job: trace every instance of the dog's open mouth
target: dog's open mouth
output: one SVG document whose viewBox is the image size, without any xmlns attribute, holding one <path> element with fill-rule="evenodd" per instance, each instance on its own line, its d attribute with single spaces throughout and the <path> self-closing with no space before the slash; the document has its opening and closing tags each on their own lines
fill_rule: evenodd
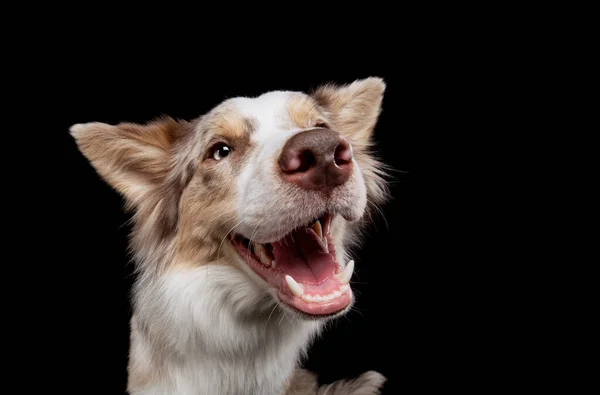
<svg viewBox="0 0 600 395">
<path fill-rule="evenodd" d="M 315 315 L 331 315 L 343 310 L 350 304 L 352 297 L 349 281 L 352 275 L 354 263 L 350 261 L 343 270 L 336 258 L 335 250 L 330 233 L 332 214 L 325 214 L 324 216 L 313 221 L 307 226 L 298 228 L 276 242 L 264 244 L 259 244 L 238 235 L 233 238 L 232 242 L 249 267 L 269 284 L 277 289 L 279 299 L 284 303 L 306 314 Z"/>
</svg>

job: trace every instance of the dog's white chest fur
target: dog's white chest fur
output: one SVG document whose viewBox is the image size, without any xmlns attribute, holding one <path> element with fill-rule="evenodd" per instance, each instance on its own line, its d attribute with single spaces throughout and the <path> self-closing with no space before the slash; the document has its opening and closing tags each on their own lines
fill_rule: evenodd
<svg viewBox="0 0 600 395">
<path fill-rule="evenodd" d="M 157 372 L 161 376 L 155 385 L 141 390 L 132 389 L 132 395 L 165 395 L 264 394 L 283 394 L 285 382 L 280 378 L 290 377 L 297 366 L 298 357 L 303 353 L 311 337 L 317 333 L 320 326 L 319 322 L 300 320 L 291 315 L 281 315 L 281 311 L 265 310 L 264 315 L 244 317 L 242 312 L 259 303 L 264 303 L 255 288 L 258 284 L 249 283 L 244 275 L 228 266 L 209 265 L 199 268 L 181 269 L 167 274 L 161 283 L 146 288 L 137 296 L 144 300 L 132 322 L 132 358 L 140 363 L 145 362 L 149 371 Z M 155 343 L 154 330 L 167 335 L 159 341 L 169 345 L 170 351 L 162 351 L 160 369 L 156 369 L 154 357 L 160 344 Z M 177 322 L 178 326 L 173 326 L 166 332 L 159 327 L 169 322 Z"/>
</svg>

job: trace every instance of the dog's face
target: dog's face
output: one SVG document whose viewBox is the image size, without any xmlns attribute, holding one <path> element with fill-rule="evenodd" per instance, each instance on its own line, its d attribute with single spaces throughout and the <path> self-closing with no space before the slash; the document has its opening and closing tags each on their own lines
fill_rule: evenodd
<svg viewBox="0 0 600 395">
<path fill-rule="evenodd" d="M 385 85 L 381 79 L 370 78 L 345 86 L 323 86 L 311 94 L 283 91 L 270 92 L 254 98 L 236 98 L 225 101 L 197 120 L 180 123 L 167 118 L 147 125 L 122 124 L 115 126 L 96 123 L 75 125 L 71 129 L 82 151 L 102 176 L 125 197 L 136 212 L 133 247 L 146 264 L 151 265 L 148 251 L 154 251 L 154 260 L 160 254 L 165 271 L 172 265 L 229 265 L 234 270 L 240 270 L 273 302 L 304 317 L 323 318 L 342 313 L 352 305 L 353 297 L 349 283 L 355 263 L 347 260 L 346 251 L 355 231 L 353 225 L 363 218 L 368 202 L 381 203 L 385 197 L 380 165 L 370 154 L 371 136 L 379 114 Z"/>
</svg>

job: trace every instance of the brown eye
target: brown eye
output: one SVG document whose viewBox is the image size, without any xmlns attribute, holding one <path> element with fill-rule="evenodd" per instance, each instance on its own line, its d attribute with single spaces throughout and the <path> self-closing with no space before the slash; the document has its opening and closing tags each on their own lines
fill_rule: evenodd
<svg viewBox="0 0 600 395">
<path fill-rule="evenodd" d="M 219 143 L 212 148 L 212 158 L 218 161 L 226 157 L 230 154 L 231 150 L 231 148 L 225 144 L 223 143 Z"/>
<path fill-rule="evenodd" d="M 317 122 L 314 127 L 317 128 L 328 128 L 330 127 L 326 124 L 328 123 L 322 122 Z"/>
</svg>

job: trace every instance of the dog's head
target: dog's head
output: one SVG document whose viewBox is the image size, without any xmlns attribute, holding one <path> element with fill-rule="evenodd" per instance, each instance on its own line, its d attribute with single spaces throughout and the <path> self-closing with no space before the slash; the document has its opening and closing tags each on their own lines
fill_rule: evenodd
<svg viewBox="0 0 600 395">
<path fill-rule="evenodd" d="M 386 196 L 381 166 L 371 155 L 371 136 L 380 112 L 385 85 L 380 78 L 368 78 L 343 86 L 326 85 L 309 94 L 285 91 L 270 92 L 254 98 L 235 98 L 227 100 L 196 120 L 189 122 L 163 118 L 146 125 L 128 124 L 110 125 L 99 123 L 77 124 L 70 129 L 81 150 L 102 177 L 123 195 L 135 212 L 132 244 L 140 265 L 168 270 L 171 265 L 199 265 L 224 264 L 243 271 L 273 301 L 306 317 L 328 317 L 345 311 L 352 305 L 353 297 L 349 283 L 354 265 L 347 257 L 348 246 L 356 235 L 356 226 L 365 215 L 368 205 L 382 203 Z"/>
</svg>

